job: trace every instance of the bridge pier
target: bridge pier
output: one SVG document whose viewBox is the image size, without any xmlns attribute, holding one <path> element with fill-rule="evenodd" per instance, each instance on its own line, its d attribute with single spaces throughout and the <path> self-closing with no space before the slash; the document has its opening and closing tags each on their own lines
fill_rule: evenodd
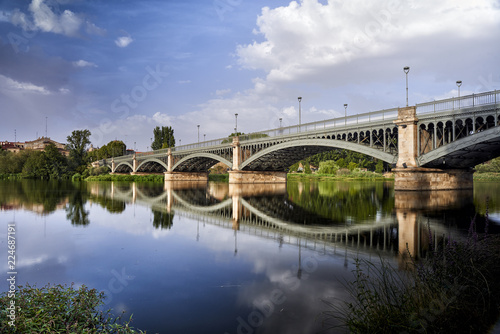
<svg viewBox="0 0 500 334">
<path fill-rule="evenodd" d="M 398 127 L 398 160 L 396 164 L 396 168 L 391 169 L 395 174 L 395 190 L 411 190 L 415 191 L 428 190 L 447 190 L 472 189 L 473 185 L 472 176 L 474 172 L 470 169 L 447 169 L 427 168 L 419 167 L 417 160 L 419 153 L 418 119 L 416 115 L 416 106 L 411 106 L 398 109 L 398 119 L 394 122 Z"/>
</svg>

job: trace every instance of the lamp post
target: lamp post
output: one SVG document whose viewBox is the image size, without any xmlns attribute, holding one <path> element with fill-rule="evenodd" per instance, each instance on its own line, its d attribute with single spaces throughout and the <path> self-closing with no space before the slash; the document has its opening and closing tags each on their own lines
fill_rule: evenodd
<svg viewBox="0 0 500 334">
<path fill-rule="evenodd" d="M 299 130 L 300 132 L 301 120 L 301 103 L 302 97 L 298 97 L 299 107 Z"/>
<path fill-rule="evenodd" d="M 206 139 L 206 134 L 203 134 L 203 136 L 204 142 L 206 140 L 205 137 Z"/>
<path fill-rule="evenodd" d="M 280 125 L 280 129 L 282 126 L 282 118 L 279 118 Z"/>
<path fill-rule="evenodd" d="M 408 75 L 410 68 L 411 67 L 405 66 L 403 70 L 406 75 L 406 107 L 408 107 Z"/>
<path fill-rule="evenodd" d="M 198 144 L 199 142 L 199 133 L 200 125 L 197 125 L 198 131 Z"/>
<path fill-rule="evenodd" d="M 456 80 L 456 84 L 458 88 L 458 96 L 459 110 L 460 108 L 460 86 L 462 85 L 462 81 L 460 80 L 458 80 L 457 82 Z"/>
<path fill-rule="evenodd" d="M 235 136 L 237 136 L 237 121 L 238 113 L 235 113 Z"/>
<path fill-rule="evenodd" d="M 345 126 L 346 124 L 347 112 L 346 112 L 348 104 L 344 104 L 345 112 Z"/>
</svg>

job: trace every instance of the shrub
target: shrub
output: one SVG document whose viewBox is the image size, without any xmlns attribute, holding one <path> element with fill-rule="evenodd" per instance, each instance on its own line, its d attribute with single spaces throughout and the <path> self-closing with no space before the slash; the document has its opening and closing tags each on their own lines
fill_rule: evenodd
<svg viewBox="0 0 500 334">
<path fill-rule="evenodd" d="M 500 237 L 475 234 L 475 225 L 473 220 L 467 239 L 459 242 L 449 239 L 441 249 L 432 249 L 433 242 L 432 235 L 429 242 L 431 249 L 427 258 L 417 261 L 410 256 L 407 271 L 400 271 L 381 259 L 381 264 L 374 264 L 369 261 L 356 260 L 355 279 L 345 285 L 353 300 L 337 304 L 330 301 L 324 301 L 331 309 L 323 313 L 324 320 L 327 324 L 332 320 L 340 321 L 342 327 L 347 327 L 350 332 L 359 333 L 484 333 L 495 323 L 499 314 L 500 300 L 500 287 L 496 282 L 500 272 L 500 250 L 499 243 Z"/>
<path fill-rule="evenodd" d="M 104 303 L 104 293 L 93 289 L 89 289 L 85 286 L 75 289 L 73 284 L 69 287 L 61 285 L 49 285 L 39 288 L 27 284 L 26 286 L 19 286 L 15 298 L 16 313 L 14 322 L 15 326 L 9 324 L 8 310 L 11 300 L 6 292 L 0 294 L 0 333 L 94 333 L 98 332 L 105 333 L 144 333 L 141 331 L 137 331 L 130 327 L 131 318 L 127 321 L 120 325 L 121 317 L 112 317 L 111 310 L 103 311 L 98 310 Z"/>
</svg>

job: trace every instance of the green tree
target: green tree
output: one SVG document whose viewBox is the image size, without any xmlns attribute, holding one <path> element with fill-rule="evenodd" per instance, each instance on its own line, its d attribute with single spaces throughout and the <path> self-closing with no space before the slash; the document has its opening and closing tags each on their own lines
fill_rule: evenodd
<svg viewBox="0 0 500 334">
<path fill-rule="evenodd" d="M 49 178 L 59 178 L 63 176 L 68 170 L 68 163 L 66 158 L 57 148 L 54 144 L 50 143 L 50 144 L 46 146 L 44 152 L 46 160 L 46 168 L 49 174 Z"/>
<path fill-rule="evenodd" d="M 90 140 L 91 132 L 86 129 L 84 130 L 74 130 L 71 135 L 67 137 L 67 143 L 66 147 L 70 152 L 70 164 L 73 169 L 80 173 L 85 169 L 87 161 L 87 146 L 90 145 Z"/>
<path fill-rule="evenodd" d="M 153 131 L 154 138 L 151 147 L 153 150 L 157 150 L 163 148 L 173 147 L 175 146 L 175 142 L 174 131 L 172 127 L 168 126 L 169 127 L 162 126 L 161 128 L 157 126 Z"/>
</svg>

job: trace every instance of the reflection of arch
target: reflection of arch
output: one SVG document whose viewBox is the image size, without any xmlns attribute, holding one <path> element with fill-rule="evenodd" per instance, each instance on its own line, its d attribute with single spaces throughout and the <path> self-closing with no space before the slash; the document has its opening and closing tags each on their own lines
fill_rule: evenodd
<svg viewBox="0 0 500 334">
<path fill-rule="evenodd" d="M 381 151 L 381 150 L 368 147 L 364 145 L 346 141 L 322 139 L 303 139 L 299 140 L 285 142 L 263 149 L 246 160 L 239 166 L 241 170 L 247 169 L 250 170 L 257 169 L 255 167 L 261 164 L 261 160 L 268 160 L 273 157 L 278 167 L 273 170 L 283 170 L 294 163 L 312 155 L 322 152 L 329 151 L 333 149 L 344 149 L 368 155 L 389 163 L 396 163 L 397 159 L 395 155 Z"/>
<path fill-rule="evenodd" d="M 215 154 L 203 152 L 191 154 L 182 158 L 176 163 L 174 165 L 172 169 L 173 171 L 186 164 L 190 160 L 199 160 L 198 164 L 206 165 L 211 164 L 211 166 L 207 168 L 207 170 L 217 162 L 222 162 L 230 168 L 232 168 L 232 162 L 231 162 L 224 158 Z"/>
<path fill-rule="evenodd" d="M 182 198 L 174 191 L 172 191 L 172 194 L 175 200 L 182 204 L 185 207 L 192 211 L 202 213 L 207 213 L 217 211 L 224 208 L 228 207 L 232 207 L 232 198 L 227 199 L 224 201 L 220 203 L 214 205 L 208 206 L 199 206 L 193 205 Z"/>
<path fill-rule="evenodd" d="M 139 171 L 142 166 L 148 163 L 153 162 L 159 164 L 164 168 L 166 172 L 168 170 L 168 166 L 162 161 L 156 158 L 150 158 L 141 162 L 138 166 L 136 171 Z"/>
</svg>

